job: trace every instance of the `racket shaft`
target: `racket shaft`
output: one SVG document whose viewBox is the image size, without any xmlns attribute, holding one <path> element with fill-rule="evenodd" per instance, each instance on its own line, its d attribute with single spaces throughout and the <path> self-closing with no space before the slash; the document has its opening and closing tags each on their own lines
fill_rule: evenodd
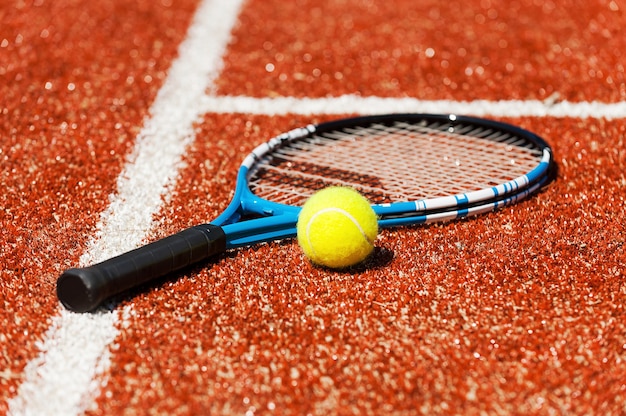
<svg viewBox="0 0 626 416">
<path fill-rule="evenodd" d="M 210 224 L 205 224 L 183 230 L 183 231 L 95 265 L 84 268 L 67 269 L 57 281 L 57 295 L 62 304 L 67 308 L 76 312 L 86 312 L 94 309 L 108 298 L 211 257 L 224 251 L 226 247 L 226 237 L 221 227 Z"/>
</svg>

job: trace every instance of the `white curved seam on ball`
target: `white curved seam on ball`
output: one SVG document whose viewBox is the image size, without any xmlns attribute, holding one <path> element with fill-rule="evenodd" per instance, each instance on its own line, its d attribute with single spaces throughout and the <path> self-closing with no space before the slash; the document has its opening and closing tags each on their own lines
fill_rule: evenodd
<svg viewBox="0 0 626 416">
<path fill-rule="evenodd" d="M 349 219 L 350 219 L 360 232 L 368 244 L 373 247 L 374 246 L 373 242 L 369 239 L 361 225 L 349 212 L 340 208 L 334 207 L 330 207 L 321 210 L 315 213 L 309 220 L 307 224 L 306 233 L 307 241 L 310 248 L 314 256 L 318 256 L 310 239 L 310 229 L 314 220 L 320 215 L 329 212 L 336 212 L 345 215 Z"/>
</svg>

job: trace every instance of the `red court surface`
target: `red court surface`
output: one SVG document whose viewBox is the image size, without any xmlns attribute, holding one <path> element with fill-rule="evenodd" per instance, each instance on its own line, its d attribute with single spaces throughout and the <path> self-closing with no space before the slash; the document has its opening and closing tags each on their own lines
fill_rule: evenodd
<svg viewBox="0 0 626 416">
<path fill-rule="evenodd" d="M 407 96 L 429 99 L 545 99 L 556 93 L 560 99 L 576 100 L 622 101 L 626 93 L 624 79 L 623 38 L 619 36 L 624 12 L 614 1 L 571 1 L 549 2 L 517 1 L 500 4 L 496 1 L 452 1 L 422 0 L 417 2 L 375 1 L 342 1 L 320 2 L 313 0 L 291 2 L 251 0 L 241 14 L 241 25 L 235 31 L 232 49 L 225 59 L 225 69 L 217 83 L 222 93 L 257 96 L 335 96 L 342 93 L 396 97 Z"/>
<path fill-rule="evenodd" d="M 185 58 L 179 46 L 198 31 L 200 10 L 213 10 L 220 24 L 225 3 L 216 0 L 175 2 L 5 2 L 0 8 L 0 282 L 0 414 L 622 414 L 626 414 L 626 296 L 625 263 L 626 130 L 625 5 L 616 1 L 448 1 L 259 1 L 242 1 L 233 26 L 216 25 L 205 37 L 216 42 L 222 29 L 230 34 L 222 55 L 198 88 L 209 97 L 322 99 L 351 96 L 345 113 L 265 114 L 252 104 L 248 110 L 205 112 L 198 106 L 191 139 L 147 216 L 153 222 L 141 227 L 123 207 L 152 206 L 140 185 L 127 194 L 121 187 L 127 167 L 143 163 L 132 156 L 140 137 L 161 137 L 147 130 L 148 120 L 159 118 L 153 104 L 160 98 L 176 111 L 187 91 L 161 93 L 174 63 Z M 235 175 L 242 158 L 261 142 L 278 133 L 313 122 L 385 109 L 359 106 L 359 97 L 415 98 L 420 109 L 431 100 L 467 101 L 466 114 L 473 114 L 472 100 L 479 100 L 486 116 L 531 129 L 552 144 L 559 171 L 553 183 L 538 195 L 500 211 L 463 221 L 381 231 L 374 254 L 364 266 L 345 273 L 312 267 L 293 240 L 235 250 L 114 302 L 96 313 L 77 316 L 63 310 L 55 295 L 55 280 L 64 269 L 77 266 L 94 241 L 114 250 L 136 233 L 146 242 L 215 218 L 231 199 Z M 560 103 L 571 104 L 571 114 L 498 116 L 507 100 L 519 100 L 546 110 Z M 184 140 L 186 128 L 155 123 L 175 142 Z M 105 218 L 124 223 L 115 233 L 100 227 Z M 612 104 L 619 117 L 602 114 L 602 104 Z M 575 109 L 583 104 L 595 111 L 581 117 Z M 87 334 L 114 333 L 108 342 Z M 76 365 L 55 357 L 78 355 Z"/>
</svg>

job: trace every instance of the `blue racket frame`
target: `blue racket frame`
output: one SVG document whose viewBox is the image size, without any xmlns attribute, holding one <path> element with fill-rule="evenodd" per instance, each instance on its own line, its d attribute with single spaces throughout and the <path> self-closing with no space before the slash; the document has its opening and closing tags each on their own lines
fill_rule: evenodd
<svg viewBox="0 0 626 416">
<path fill-rule="evenodd" d="M 287 205 L 266 200 L 255 195 L 249 188 L 249 169 L 264 155 L 287 143 L 330 130 L 340 129 L 344 125 L 393 121 L 400 119 L 435 118 L 452 123 L 472 123 L 493 128 L 498 131 L 505 130 L 514 134 L 528 138 L 542 148 L 542 157 L 537 166 L 529 172 L 503 184 L 480 190 L 448 196 L 412 201 L 404 201 L 385 204 L 373 204 L 372 206 L 379 219 L 379 227 L 384 228 L 451 220 L 486 213 L 515 203 L 534 193 L 548 182 L 552 161 L 552 150 L 544 140 L 530 132 L 509 124 L 483 119 L 453 115 L 390 114 L 342 120 L 317 125 L 310 125 L 281 134 L 255 148 L 244 160 L 238 172 L 234 197 L 224 212 L 211 223 L 221 226 L 226 234 L 227 248 L 233 248 L 294 237 L 300 207 Z M 241 219 L 251 215 L 256 217 L 249 221 Z"/>
<path fill-rule="evenodd" d="M 237 174 L 234 197 L 223 213 L 210 224 L 200 224 L 144 246 L 88 267 L 67 269 L 57 280 L 57 297 L 67 309 L 78 312 L 86 312 L 96 308 L 109 298 L 222 253 L 227 249 L 250 245 L 256 243 L 289 238 L 296 235 L 296 224 L 301 207 L 266 200 L 255 195 L 248 184 L 256 162 L 277 148 L 295 140 L 304 139 L 311 135 L 372 123 L 391 123 L 399 121 L 434 120 L 453 127 L 456 122 L 468 123 L 511 133 L 516 137 L 523 137 L 543 152 L 539 164 L 529 172 L 504 184 L 481 190 L 449 196 L 373 205 L 381 228 L 449 220 L 487 212 L 516 202 L 534 193 L 549 180 L 552 159 L 550 147 L 539 137 L 516 127 L 486 120 L 452 115 L 389 114 L 340 120 L 315 126 L 311 125 L 278 136 L 254 149 L 245 159 Z"/>
</svg>

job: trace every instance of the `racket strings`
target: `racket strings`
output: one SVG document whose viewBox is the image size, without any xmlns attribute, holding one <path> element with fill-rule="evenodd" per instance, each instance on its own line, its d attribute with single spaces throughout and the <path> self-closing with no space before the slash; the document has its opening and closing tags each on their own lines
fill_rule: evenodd
<svg viewBox="0 0 626 416">
<path fill-rule="evenodd" d="M 507 132 L 470 125 L 459 125 L 451 127 L 449 123 L 419 123 L 397 122 L 392 125 L 378 124 L 359 126 L 317 134 L 278 147 L 258 161 L 249 178 L 250 189 L 258 196 L 277 202 L 300 206 L 314 191 L 330 185 L 342 185 L 355 187 L 375 203 L 407 201 L 459 194 L 494 186 L 513 180 L 537 166 L 541 157 L 541 150 L 525 139 Z"/>
<path fill-rule="evenodd" d="M 272 201 L 295 205 L 309 197 L 314 191 L 333 185 L 343 185 L 361 183 L 360 190 L 366 197 L 384 202 L 390 202 L 392 200 L 382 201 L 379 196 L 382 185 L 379 178 L 375 176 L 370 176 L 352 171 L 346 170 L 304 162 L 300 162 L 286 169 L 280 165 L 267 164 L 257 171 L 255 181 L 250 183 L 250 188 L 256 195 Z M 285 192 L 288 185 L 290 192 Z"/>
<path fill-rule="evenodd" d="M 376 168 L 384 179 L 388 189 L 393 188 L 398 195 L 406 194 L 398 200 L 417 197 L 428 198 L 466 192 L 470 189 L 478 189 L 499 184 L 516 177 L 511 168 L 503 163 L 503 151 L 511 153 L 510 143 L 519 142 L 519 138 L 513 138 L 509 135 L 476 128 L 469 126 L 451 133 L 447 126 L 440 125 L 428 126 L 400 123 L 392 127 L 377 125 L 363 131 L 362 134 L 374 136 L 379 129 L 387 136 L 385 141 L 391 143 L 383 148 L 380 156 L 385 163 Z M 416 184 L 412 194 L 406 193 L 409 184 Z M 520 175 L 530 169 L 522 168 L 518 173 Z M 536 165 L 536 158 L 531 158 L 531 166 Z M 397 162 L 397 166 L 390 165 L 389 160 Z M 407 176 L 406 172 L 414 172 L 414 176 Z M 371 158 L 366 164 L 371 166 Z"/>
</svg>

